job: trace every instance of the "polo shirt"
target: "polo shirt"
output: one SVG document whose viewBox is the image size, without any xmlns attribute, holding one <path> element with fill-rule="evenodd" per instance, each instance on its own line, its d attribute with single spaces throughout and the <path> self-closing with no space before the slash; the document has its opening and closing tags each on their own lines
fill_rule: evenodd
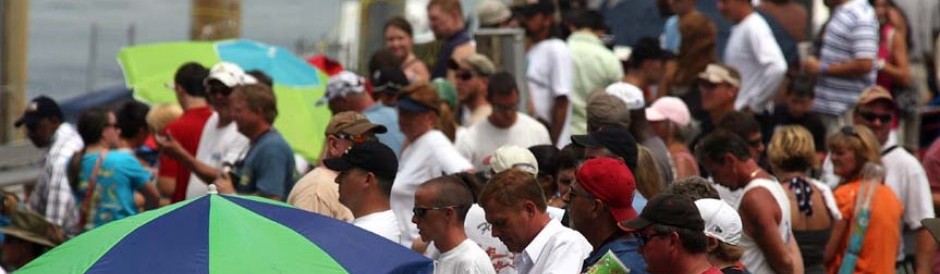
<svg viewBox="0 0 940 274">
<path fill-rule="evenodd" d="M 580 273 L 584 260 L 588 258 L 593 248 L 589 242 L 578 232 L 563 226 L 559 221 L 552 219 L 525 248 L 525 249 L 514 258 L 514 264 L 519 274 L 540 273 Z"/>
</svg>

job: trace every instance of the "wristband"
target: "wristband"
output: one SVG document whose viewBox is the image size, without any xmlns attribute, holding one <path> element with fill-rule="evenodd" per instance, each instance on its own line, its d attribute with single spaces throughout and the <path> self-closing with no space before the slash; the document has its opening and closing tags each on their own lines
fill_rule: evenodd
<svg viewBox="0 0 940 274">
<path fill-rule="evenodd" d="M 821 63 L 818 72 L 818 74 L 824 74 L 828 73 L 829 64 L 827 63 Z"/>
</svg>

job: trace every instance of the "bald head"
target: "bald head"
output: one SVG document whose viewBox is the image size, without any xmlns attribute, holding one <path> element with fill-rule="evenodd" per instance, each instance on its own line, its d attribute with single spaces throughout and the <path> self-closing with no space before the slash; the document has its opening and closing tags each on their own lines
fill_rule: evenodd
<svg viewBox="0 0 940 274">
<path fill-rule="evenodd" d="M 458 217 L 462 224 L 470 207 L 473 203 L 473 195 L 469 187 L 457 176 L 450 175 L 435 178 L 428 181 L 418 187 L 424 189 L 432 193 L 433 198 L 431 202 L 433 207 L 454 207 Z"/>
</svg>

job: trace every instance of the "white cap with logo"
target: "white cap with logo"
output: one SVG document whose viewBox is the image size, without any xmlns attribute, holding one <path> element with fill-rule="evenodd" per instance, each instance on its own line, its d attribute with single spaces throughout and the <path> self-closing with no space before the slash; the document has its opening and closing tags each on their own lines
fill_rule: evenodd
<svg viewBox="0 0 940 274">
<path fill-rule="evenodd" d="M 696 200 L 695 203 L 705 224 L 705 234 L 729 245 L 739 245 L 743 231 L 743 227 L 741 219 L 736 210 L 723 201 L 710 198 Z"/>
</svg>

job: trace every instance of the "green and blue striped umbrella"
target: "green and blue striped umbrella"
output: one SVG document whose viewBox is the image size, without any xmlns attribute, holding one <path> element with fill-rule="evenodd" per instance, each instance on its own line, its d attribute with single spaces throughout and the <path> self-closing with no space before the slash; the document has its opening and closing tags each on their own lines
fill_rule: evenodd
<svg viewBox="0 0 940 274">
<path fill-rule="evenodd" d="M 82 234 L 39 257 L 21 269 L 22 273 L 284 273 L 432 273 L 433 263 L 426 258 L 382 237 L 347 223 L 261 198 L 210 194 L 110 223 Z"/>
</svg>

